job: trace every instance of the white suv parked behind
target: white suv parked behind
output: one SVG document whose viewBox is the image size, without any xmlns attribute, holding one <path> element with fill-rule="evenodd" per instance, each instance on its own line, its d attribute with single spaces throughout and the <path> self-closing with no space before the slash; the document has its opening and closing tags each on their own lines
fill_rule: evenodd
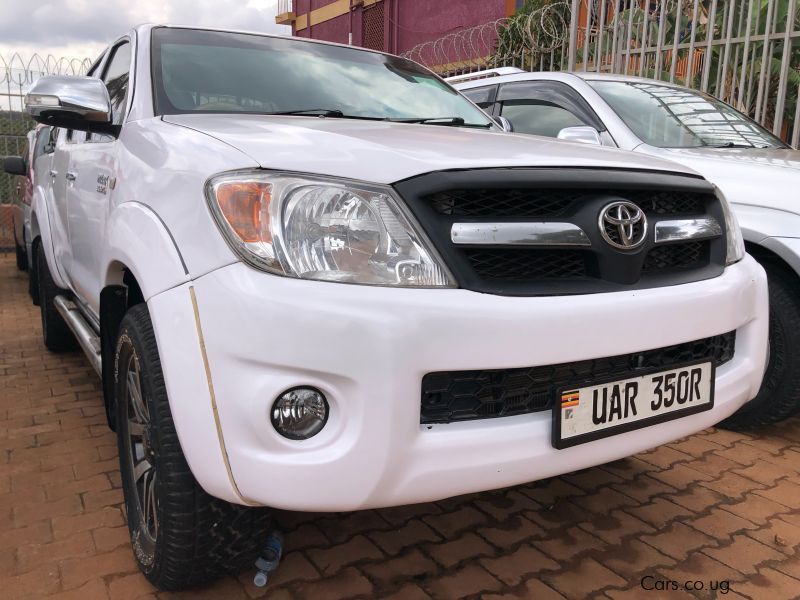
<svg viewBox="0 0 800 600">
<path fill-rule="evenodd" d="M 159 588 L 178 588 L 200 583 L 251 561 L 267 534 L 269 507 L 317 511 L 339 511 L 419 502 L 535 480 L 621 458 L 707 427 L 738 411 L 758 391 L 767 358 L 767 295 L 764 271 L 745 251 L 726 201 L 705 179 L 675 164 L 629 153 L 505 135 L 486 115 L 427 70 L 405 59 L 346 46 L 246 33 L 143 25 L 114 42 L 85 77 L 44 77 L 29 91 L 28 110 L 39 121 L 60 128 L 47 176 L 37 178 L 32 215 L 45 345 L 54 351 L 80 344 L 101 375 L 109 421 L 118 433 L 121 471 L 134 553 L 142 571 Z"/>
<path fill-rule="evenodd" d="M 676 161 L 698 172 L 719 188 L 731 203 L 742 228 L 748 252 L 767 269 L 770 292 L 770 355 L 768 367 L 760 392 L 747 408 L 722 423 L 727 428 L 738 429 L 773 423 L 800 412 L 800 211 L 796 197 L 800 173 L 800 154 L 745 115 L 712 96 L 674 84 L 639 77 L 593 73 L 526 72 L 515 68 L 501 68 L 448 79 L 462 92 L 496 118 L 507 119 L 512 131 L 620 148 Z"/>
</svg>

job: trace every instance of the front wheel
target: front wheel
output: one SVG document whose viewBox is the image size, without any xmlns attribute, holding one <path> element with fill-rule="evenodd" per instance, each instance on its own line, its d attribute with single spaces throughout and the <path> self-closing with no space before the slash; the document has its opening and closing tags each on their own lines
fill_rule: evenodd
<svg viewBox="0 0 800 600">
<path fill-rule="evenodd" d="M 756 397 L 719 425 L 723 428 L 737 430 L 775 423 L 800 412 L 800 286 L 795 275 L 778 266 L 767 263 L 762 265 L 767 270 L 769 291 L 769 332 L 770 354 L 767 369 L 760 389 Z"/>
<path fill-rule="evenodd" d="M 152 584 L 161 590 L 177 590 L 202 585 L 223 575 L 236 573 L 253 565 L 269 531 L 271 513 L 265 509 L 249 508 L 232 504 L 211 496 L 202 489 L 193 476 L 181 448 L 172 418 L 154 333 L 147 308 L 142 304 L 129 309 L 120 326 L 115 347 L 115 366 L 114 398 L 117 412 L 117 431 L 120 466 L 131 541 L 135 558 L 141 571 Z"/>
</svg>

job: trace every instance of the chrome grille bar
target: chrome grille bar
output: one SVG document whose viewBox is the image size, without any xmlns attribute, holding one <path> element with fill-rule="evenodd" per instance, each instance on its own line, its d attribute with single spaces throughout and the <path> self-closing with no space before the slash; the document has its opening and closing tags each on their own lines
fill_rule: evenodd
<svg viewBox="0 0 800 600">
<path fill-rule="evenodd" d="M 548 222 L 520 222 L 516 223 L 504 222 L 492 223 L 454 223 L 451 228 L 451 240 L 454 244 L 465 245 L 488 245 L 589 247 L 592 243 L 585 232 L 577 225 L 570 223 Z"/>
<path fill-rule="evenodd" d="M 715 238 L 722 235 L 722 228 L 716 219 L 708 217 L 709 218 L 702 218 L 660 221 L 655 224 L 655 244 L 671 242 L 697 240 Z"/>
</svg>

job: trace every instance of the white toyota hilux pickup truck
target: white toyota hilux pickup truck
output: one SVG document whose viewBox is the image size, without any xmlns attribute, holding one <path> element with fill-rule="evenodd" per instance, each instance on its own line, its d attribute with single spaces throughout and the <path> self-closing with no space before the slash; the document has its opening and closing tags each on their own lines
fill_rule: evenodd
<svg viewBox="0 0 800 600">
<path fill-rule="evenodd" d="M 765 272 L 744 250 L 741 234 L 723 195 L 687 167 L 633 153 L 505 134 L 489 117 L 427 69 L 405 59 L 352 47 L 248 33 L 149 25 L 136 28 L 113 43 L 85 77 L 45 77 L 28 93 L 27 109 L 35 119 L 57 129 L 44 176 L 38 177 L 32 205 L 32 227 L 45 345 L 55 351 L 81 346 L 101 376 L 109 423 L 117 432 L 127 514 L 135 557 L 148 579 L 162 589 L 188 587 L 248 564 L 258 552 L 269 527 L 269 507 L 315 511 L 342 511 L 420 502 L 536 480 L 624 457 L 711 426 L 745 406 L 759 389 L 767 356 L 768 311 Z"/>
</svg>

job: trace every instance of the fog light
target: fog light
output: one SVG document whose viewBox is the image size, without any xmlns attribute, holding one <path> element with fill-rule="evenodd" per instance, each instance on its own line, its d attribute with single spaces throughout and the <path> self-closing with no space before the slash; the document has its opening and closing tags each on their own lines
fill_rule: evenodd
<svg viewBox="0 0 800 600">
<path fill-rule="evenodd" d="M 271 412 L 271 422 L 276 431 L 288 439 L 301 440 L 310 438 L 317 434 L 326 425 L 329 410 L 327 401 L 324 396 L 319 390 L 308 387 L 299 387 L 288 390 L 279 396 L 274 403 Z"/>
</svg>

